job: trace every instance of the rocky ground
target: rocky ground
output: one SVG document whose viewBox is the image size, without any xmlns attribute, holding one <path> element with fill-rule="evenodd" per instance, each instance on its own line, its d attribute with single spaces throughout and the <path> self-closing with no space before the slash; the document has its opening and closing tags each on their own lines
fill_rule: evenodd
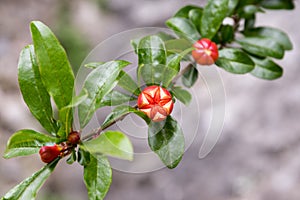
<svg viewBox="0 0 300 200">
<path fill-rule="evenodd" d="M 281 11 L 274 11 L 258 16 L 259 25 L 268 25 L 280 28 L 289 34 L 294 44 L 294 50 L 286 53 L 284 60 L 278 61 L 285 69 L 284 76 L 280 79 L 273 81 L 266 81 L 257 79 L 249 75 L 237 76 L 218 70 L 223 80 L 226 96 L 225 124 L 219 141 L 211 153 L 203 159 L 198 158 L 199 149 L 210 124 L 211 111 L 211 98 L 205 83 L 215 80 L 215 72 L 211 77 L 206 69 L 202 70 L 203 78 L 198 81 L 192 92 L 195 98 L 192 104 L 198 106 L 197 112 L 192 108 L 183 108 L 176 111 L 177 115 L 182 113 L 181 117 L 189 146 L 180 165 L 174 170 L 163 169 L 147 173 L 127 173 L 117 170 L 113 171 L 113 182 L 106 199 L 113 200 L 135 200 L 139 199 L 176 200 L 282 200 L 286 199 L 293 200 L 300 200 L 300 160 L 297 155 L 300 151 L 300 81 L 298 77 L 300 70 L 298 66 L 300 47 L 299 27 L 296 20 L 300 18 L 299 2 L 296 0 L 296 8 L 293 12 Z M 57 16 L 59 0 L 26 1 L 16 0 L 0 0 L 0 153 L 3 154 L 7 140 L 14 131 L 25 128 L 41 129 L 31 116 L 23 101 L 19 91 L 17 79 L 17 63 L 20 50 L 27 44 L 31 43 L 30 34 L 28 27 L 30 20 L 40 20 L 54 28 L 59 20 Z M 173 14 L 180 6 L 191 3 L 199 3 L 198 1 L 136 0 L 112 0 L 107 2 L 105 11 L 99 9 L 93 1 L 74 0 L 71 4 L 71 15 L 72 22 L 80 31 L 92 47 L 114 34 L 133 28 L 155 26 L 163 27 L 163 21 Z M 82 169 L 76 164 L 71 167 L 62 162 L 42 189 L 38 199 L 82 200 L 87 198 L 82 178 Z M 28 157 L 5 160 L 0 157 L 0 197 L 13 186 L 43 166 L 37 155 Z M 216 86 L 220 87 L 219 82 L 215 82 Z M 145 161 L 144 165 L 151 165 Z"/>
</svg>

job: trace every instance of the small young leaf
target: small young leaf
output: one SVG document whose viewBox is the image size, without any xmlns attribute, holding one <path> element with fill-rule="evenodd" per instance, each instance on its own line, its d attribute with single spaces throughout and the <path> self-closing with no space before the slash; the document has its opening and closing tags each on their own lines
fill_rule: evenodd
<svg viewBox="0 0 300 200">
<path fill-rule="evenodd" d="M 24 100 L 33 115 L 48 132 L 54 135 L 58 129 L 56 122 L 53 117 L 53 113 L 49 95 L 45 87 L 42 82 L 39 67 L 36 62 L 36 59 L 33 46 L 30 45 L 25 47 L 22 51 L 20 55 L 18 66 L 18 77 L 20 89 Z"/>
<path fill-rule="evenodd" d="M 282 59 L 284 55 L 284 50 L 283 48 L 278 42 L 271 38 L 263 37 L 244 37 L 246 38 L 237 39 L 237 41 L 242 47 L 242 48 L 248 52 L 261 57 L 266 57 L 268 56 L 280 59 Z"/>
<path fill-rule="evenodd" d="M 252 57 L 252 59 L 255 63 L 255 68 L 251 73 L 252 75 L 262 79 L 273 80 L 281 77 L 283 73 L 283 69 L 281 67 L 271 60 L 266 58 L 267 59 L 260 59 Z"/>
<path fill-rule="evenodd" d="M 168 116 L 166 120 L 161 122 L 153 122 L 149 125 L 148 136 L 148 142 L 150 147 L 160 158 L 165 165 L 169 168 L 175 168 L 179 163 L 182 158 L 184 151 L 184 137 L 181 129 L 177 121 Z"/>
<path fill-rule="evenodd" d="M 136 100 L 137 98 L 133 96 L 131 96 L 127 94 L 120 92 L 116 90 L 113 90 L 102 99 L 101 103 L 101 107 L 104 106 L 115 106 L 131 101 Z"/>
<path fill-rule="evenodd" d="M 72 152 L 68 159 L 66 160 L 67 164 L 71 165 L 72 164 L 77 160 L 77 158 L 76 151 L 74 150 L 72 150 Z"/>
<path fill-rule="evenodd" d="M 74 75 L 72 69 L 70 65 L 65 51 L 55 36 L 48 27 L 41 22 L 37 21 L 33 21 L 31 24 L 31 32 L 33 40 L 35 52 L 36 54 L 42 79 L 46 88 L 50 95 L 54 100 L 56 104 L 58 109 L 60 109 L 66 106 L 71 102 L 73 95 L 74 79 Z"/>
<path fill-rule="evenodd" d="M 186 72 L 184 73 L 182 77 L 182 81 L 183 85 L 189 88 L 190 88 L 194 85 L 198 78 L 198 72 L 197 68 L 196 68 L 191 64 L 190 64 L 186 67 L 188 68 Z"/>
<path fill-rule="evenodd" d="M 229 43 L 233 41 L 234 39 L 234 30 L 233 26 L 228 25 L 225 25 L 221 26 L 220 33 L 221 31 L 221 39 L 222 43 Z"/>
<path fill-rule="evenodd" d="M 59 160 L 58 158 L 51 163 L 47 165 L 37 172 L 35 173 L 30 177 L 26 179 L 18 185 L 16 186 L 8 192 L 5 196 L 0 199 L 3 200 L 35 200 L 36 195 L 38 191 L 47 179 L 51 174 L 56 166 Z"/>
<path fill-rule="evenodd" d="M 91 157 L 89 152 L 85 151 L 82 147 L 83 146 L 79 146 L 78 151 L 78 153 L 77 160 L 80 165 L 85 166 L 89 164 L 91 160 Z"/>
<path fill-rule="evenodd" d="M 26 130 L 20 130 L 13 134 L 8 141 L 6 149 L 3 157 L 7 159 L 10 158 L 20 156 L 24 156 L 34 154 L 38 152 L 40 148 L 48 143 L 52 143 L 52 144 L 57 142 L 57 139 L 53 137 L 43 134 L 32 130 L 28 130 L 24 129 Z"/>
<path fill-rule="evenodd" d="M 112 61 L 104 64 L 99 64 L 99 66 L 92 71 L 87 77 L 84 83 L 83 89 L 87 91 L 88 95 L 87 99 L 80 104 L 78 108 L 79 118 L 80 124 L 82 128 L 89 122 L 94 113 L 99 107 L 101 104 L 102 98 L 109 93 L 110 93 L 113 88 L 117 85 L 118 81 L 118 77 L 122 69 L 130 63 L 126 61 Z"/>
<path fill-rule="evenodd" d="M 286 33 L 278 29 L 269 27 L 256 27 L 258 28 L 249 29 L 243 33 L 246 36 L 259 36 L 271 38 L 277 42 L 286 50 L 292 50 L 293 46 L 291 41 Z"/>
<path fill-rule="evenodd" d="M 194 5 L 188 5 L 184 7 L 183 7 L 179 10 L 178 10 L 174 16 L 175 17 L 180 17 L 184 18 L 189 19 L 189 12 L 194 9 L 203 9 L 199 7 Z"/>
<path fill-rule="evenodd" d="M 229 72 L 237 74 L 244 74 L 249 72 L 253 70 L 254 68 L 254 64 L 250 57 L 245 53 L 239 49 L 227 48 L 219 51 L 219 58 L 216 62 L 216 65 L 224 69 Z"/>
<path fill-rule="evenodd" d="M 109 114 L 103 123 L 101 127 L 103 129 L 107 127 L 111 124 L 119 119 L 124 116 L 130 113 L 133 113 L 139 116 L 143 119 L 144 119 L 147 124 L 151 123 L 150 122 L 150 120 L 147 116 L 147 115 L 140 111 L 130 106 L 122 105 L 117 107 L 111 112 L 113 113 Z"/>
<path fill-rule="evenodd" d="M 100 155 L 96 156 L 90 156 L 91 158 L 90 162 L 86 165 L 84 167 L 84 182 L 88 191 L 89 200 L 103 200 L 110 187 L 110 186 L 112 179 L 112 170 L 109 163 L 108 159 L 104 156 L 103 155 Z"/>
<path fill-rule="evenodd" d="M 192 43 L 193 43 L 200 39 L 200 37 L 201 37 L 194 24 L 188 19 L 180 17 L 173 17 L 166 21 L 166 25 L 175 32 L 175 34 L 179 36 L 180 38 L 184 38 L 188 40 Z"/>
<path fill-rule="evenodd" d="M 85 142 L 80 147 L 92 154 L 98 154 L 96 155 L 102 154 L 122 159 L 131 160 L 133 159 L 133 148 L 131 143 L 128 137 L 124 134 L 120 132 L 116 131 L 107 131 L 103 133 L 98 137 L 92 140 Z"/>
<path fill-rule="evenodd" d="M 172 93 L 175 97 L 177 99 L 183 103 L 183 104 L 187 105 L 191 102 L 192 98 L 192 95 L 186 90 L 178 86 L 174 87 L 173 86 L 171 91 Z"/>
<path fill-rule="evenodd" d="M 263 0 L 261 3 L 262 7 L 269 9 L 286 9 L 291 10 L 289 9 L 294 9 L 294 4 L 293 0 Z"/>
<path fill-rule="evenodd" d="M 208 0 L 207 4 L 204 8 L 201 20 L 200 32 L 202 37 L 211 39 L 214 37 L 221 25 L 228 12 L 229 0 Z"/>
</svg>

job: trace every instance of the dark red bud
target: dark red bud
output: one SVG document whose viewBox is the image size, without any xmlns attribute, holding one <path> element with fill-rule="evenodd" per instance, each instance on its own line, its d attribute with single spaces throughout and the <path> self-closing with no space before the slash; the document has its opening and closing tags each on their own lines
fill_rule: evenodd
<svg viewBox="0 0 300 200">
<path fill-rule="evenodd" d="M 74 144 L 74 145 L 79 143 L 80 141 L 80 133 L 76 131 L 72 131 L 69 135 L 68 137 L 68 141 L 70 144 Z"/>
<path fill-rule="evenodd" d="M 217 44 L 206 38 L 203 38 L 199 40 L 192 46 L 196 49 L 192 51 L 192 55 L 196 62 L 201 65 L 212 65 L 218 58 L 218 49 Z"/>
<path fill-rule="evenodd" d="M 60 155 L 62 148 L 59 146 L 55 144 L 56 145 L 50 146 L 45 146 L 41 147 L 39 153 L 42 161 L 46 163 L 50 163 L 54 160 Z"/>
</svg>

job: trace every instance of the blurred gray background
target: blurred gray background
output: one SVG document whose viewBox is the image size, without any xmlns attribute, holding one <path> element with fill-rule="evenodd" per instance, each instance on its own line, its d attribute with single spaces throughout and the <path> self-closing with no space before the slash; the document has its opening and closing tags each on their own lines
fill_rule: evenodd
<svg viewBox="0 0 300 200">
<path fill-rule="evenodd" d="M 164 169 L 150 173 L 138 174 L 133 174 L 114 171 L 112 185 L 106 199 L 111 200 L 136 200 L 141 199 L 148 200 L 152 199 L 163 200 L 225 200 L 300 200 L 300 78 L 299 56 L 300 48 L 299 25 L 300 13 L 299 2 L 296 0 L 296 9 L 292 11 L 269 11 L 258 16 L 258 25 L 267 25 L 280 28 L 289 34 L 295 49 L 286 53 L 284 59 L 277 62 L 284 67 L 284 77 L 274 81 L 264 81 L 248 75 L 233 75 L 220 70 L 226 93 L 226 114 L 224 128 L 220 139 L 213 151 L 204 159 L 198 159 L 199 148 L 208 126 L 211 113 L 209 94 L 202 93 L 201 88 L 205 88 L 201 79 L 195 87 L 199 89 L 199 105 L 201 112 L 198 134 L 177 168 L 172 170 Z M 67 50 L 71 62 L 75 67 L 75 71 L 90 50 L 99 43 L 112 35 L 132 28 L 153 26 L 164 27 L 164 21 L 172 15 L 182 6 L 188 4 L 195 4 L 202 5 L 207 1 L 161 0 L 69 0 L 0 0 L 0 154 L 3 155 L 6 143 L 11 134 L 19 129 L 30 128 L 41 130 L 40 126 L 34 120 L 23 102 L 18 86 L 17 77 L 17 65 L 19 53 L 24 46 L 31 43 L 29 24 L 31 20 L 40 20 L 50 26 Z M 82 180 L 82 168 L 76 164 L 69 166 L 61 161 L 57 168 L 45 185 L 38 196 L 38 200 L 50 200 L 54 199 L 71 200 L 82 200 L 87 199 L 86 189 Z M 4 195 L 8 190 L 25 178 L 43 166 L 38 156 L 34 155 L 29 157 L 6 160 L 0 157 L 0 196 Z M 183 117 L 193 120 L 195 112 Z"/>
</svg>

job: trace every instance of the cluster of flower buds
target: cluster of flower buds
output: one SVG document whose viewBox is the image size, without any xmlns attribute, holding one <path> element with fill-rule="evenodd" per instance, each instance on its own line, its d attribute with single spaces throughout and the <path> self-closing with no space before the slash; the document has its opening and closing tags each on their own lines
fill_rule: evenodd
<svg viewBox="0 0 300 200">
<path fill-rule="evenodd" d="M 218 49 L 217 44 L 206 38 L 203 38 L 199 40 L 192 46 L 196 49 L 192 51 L 192 55 L 196 62 L 201 65 L 211 65 L 215 63 L 215 62 L 218 58 Z"/>
<path fill-rule="evenodd" d="M 46 163 L 50 163 L 60 156 L 61 157 L 63 157 L 69 154 L 70 152 L 69 148 L 71 147 L 71 148 L 75 146 L 80 143 L 80 133 L 76 131 L 72 131 L 69 135 L 67 141 L 68 142 L 64 142 L 58 145 L 58 144 L 44 146 L 40 148 L 39 152 L 41 160 Z"/>
<path fill-rule="evenodd" d="M 173 102 L 172 97 L 168 90 L 159 86 L 153 85 L 155 86 L 150 86 L 145 88 L 141 93 L 138 98 L 137 104 L 139 109 L 147 115 L 152 121 L 156 122 L 163 121 L 172 112 L 173 108 Z"/>
</svg>

